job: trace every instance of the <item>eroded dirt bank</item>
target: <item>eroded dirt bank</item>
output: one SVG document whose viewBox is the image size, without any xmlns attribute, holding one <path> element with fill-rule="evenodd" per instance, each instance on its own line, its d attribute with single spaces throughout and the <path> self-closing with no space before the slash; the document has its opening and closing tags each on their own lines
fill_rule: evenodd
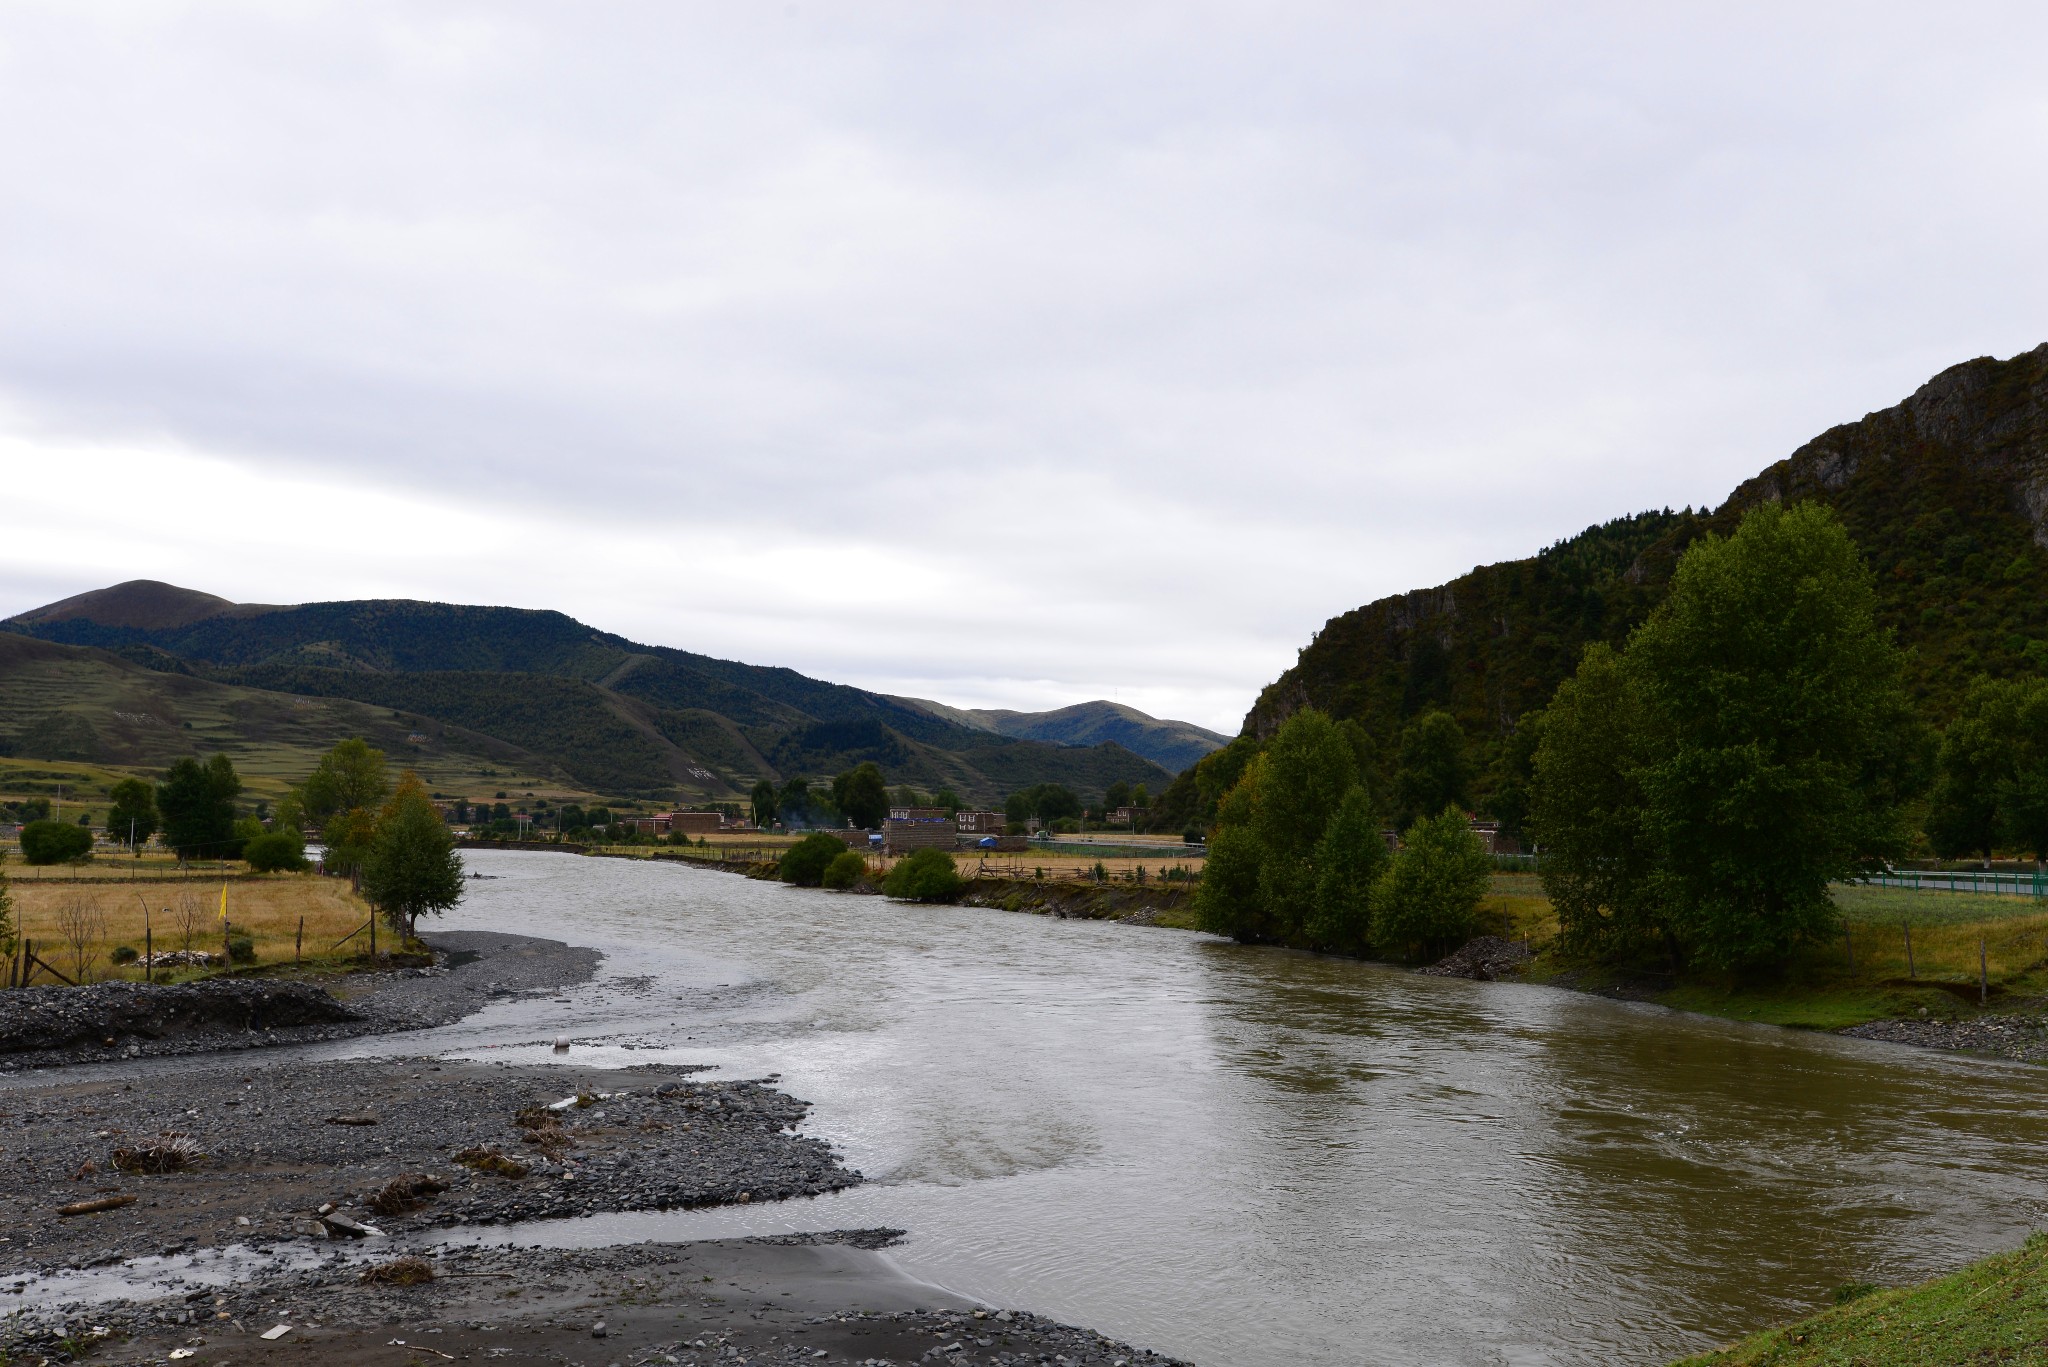
<svg viewBox="0 0 2048 1367">
<path fill-rule="evenodd" d="M 437 952 L 435 965 L 368 972 L 310 975 L 294 981 L 271 978 L 218 978 L 173 987 L 114 982 L 79 988 L 50 986 L 0 992 L 0 1073 L 87 1062 L 211 1053 L 406 1031 L 453 1024 L 496 997 L 555 991 L 590 980 L 601 957 L 596 951 L 549 939 L 478 931 L 445 931 L 425 937 Z"/>
</svg>

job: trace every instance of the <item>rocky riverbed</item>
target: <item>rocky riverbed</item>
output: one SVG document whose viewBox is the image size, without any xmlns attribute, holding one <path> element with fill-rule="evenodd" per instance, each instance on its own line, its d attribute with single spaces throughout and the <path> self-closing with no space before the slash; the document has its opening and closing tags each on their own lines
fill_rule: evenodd
<svg viewBox="0 0 2048 1367">
<path fill-rule="evenodd" d="M 435 965 L 283 980 L 220 978 L 173 986 L 118 982 L 76 988 L 49 986 L 0 993 L 0 1073 L 75 1063 L 196 1054 L 332 1040 L 450 1025 L 494 998 L 556 991 L 591 979 L 600 957 L 595 951 L 552 940 L 487 932 L 437 932 L 427 937 L 435 952 Z"/>
<path fill-rule="evenodd" d="M 693 1080 L 672 1069 L 627 1071 L 384 1059 L 198 1070 L 148 1080 L 78 1083 L 0 1092 L 0 1207 L 10 1212 L 0 1239 L 0 1275 L 229 1244 L 350 1238 L 349 1223 L 393 1234 L 424 1228 L 775 1199 L 836 1190 L 861 1180 L 820 1141 L 794 1134 L 806 1105 L 758 1082 Z M 110 1207 L 81 1215 L 65 1209 L 96 1201 Z"/>
<path fill-rule="evenodd" d="M 904 1277 L 881 1252 L 900 1231 L 867 1230 L 785 1237 L 573 1250 L 497 1246 L 444 1249 L 405 1262 L 340 1249 L 310 1267 L 264 1273 L 228 1286 L 166 1285 L 155 1298 L 115 1304 L 54 1304 L 0 1322 L 0 1349 L 27 1363 L 75 1349 L 105 1363 L 213 1363 L 429 1364 L 460 1359 L 572 1365 L 878 1363 L 940 1362 L 988 1367 L 1040 1364 L 1092 1367 L 1180 1367 L 1173 1360 L 1031 1314 L 988 1308 Z"/>
<path fill-rule="evenodd" d="M 1986 1015 L 1954 1020 L 1936 1019 L 1900 1019 L 1877 1021 L 1844 1029 L 1841 1033 L 1854 1037 L 1931 1048 L 1982 1054 L 2029 1062 L 2048 1062 L 2048 1017 L 2031 1013 Z"/>
</svg>

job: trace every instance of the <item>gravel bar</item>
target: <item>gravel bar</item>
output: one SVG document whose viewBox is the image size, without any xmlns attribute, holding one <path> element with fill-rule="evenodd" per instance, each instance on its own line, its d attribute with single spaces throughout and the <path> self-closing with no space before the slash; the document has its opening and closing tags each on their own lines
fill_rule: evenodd
<svg viewBox="0 0 2048 1367">
<path fill-rule="evenodd" d="M 391 1235 L 426 1228 L 756 1201 L 818 1194 L 859 1183 L 824 1142 L 793 1133 L 808 1106 L 758 1081 L 695 1081 L 676 1068 L 619 1070 L 382 1059 L 257 1067 L 244 1058 L 238 1066 L 191 1071 L 144 1081 L 106 1080 L 0 1092 L 0 1274 L 56 1270 L 205 1247 L 351 1237 L 333 1228 L 332 1215 Z M 59 1213 L 75 1203 L 134 1198 L 114 1208 L 83 1215 Z M 148 1171 L 163 1152 L 173 1152 L 170 1171 Z"/>
<path fill-rule="evenodd" d="M 198 1367 L 219 1363 L 426 1364 L 465 1359 L 596 1367 L 665 1364 L 945 1363 L 987 1367 L 1186 1367 L 1173 1359 L 1025 1312 L 990 1309 L 905 1276 L 880 1252 L 900 1231 L 879 1230 L 586 1250 L 472 1247 L 437 1251 L 425 1262 L 432 1279 L 410 1287 L 365 1283 L 366 1259 L 338 1254 L 309 1269 L 265 1274 L 231 1287 L 178 1288 L 152 1301 L 50 1306 L 0 1322 L 0 1348 L 22 1363 L 59 1352 L 66 1336 L 100 1362 L 159 1363 L 180 1350 Z"/>
</svg>

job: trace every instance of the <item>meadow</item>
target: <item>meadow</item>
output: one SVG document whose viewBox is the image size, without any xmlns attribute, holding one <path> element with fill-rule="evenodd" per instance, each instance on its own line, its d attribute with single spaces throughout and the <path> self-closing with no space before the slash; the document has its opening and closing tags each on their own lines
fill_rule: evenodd
<svg viewBox="0 0 2048 1367">
<path fill-rule="evenodd" d="M 186 949 L 222 953 L 221 893 L 227 888 L 228 921 L 237 933 L 252 937 L 258 965 L 292 964 L 302 925 L 305 962 L 315 964 L 356 957 L 368 946 L 352 941 L 337 951 L 334 944 L 366 923 L 370 911 L 345 880 L 308 874 L 272 874 L 207 880 L 187 879 L 167 884 L 90 878 L 77 881 L 9 879 L 17 932 L 35 943 L 37 956 L 75 982 L 143 978 L 141 964 L 115 965 L 111 955 L 120 946 L 143 952 L 147 930 L 158 955 Z M 204 969 L 159 969 L 158 979 L 191 977 Z M 51 981 L 39 972 L 35 981 Z"/>
</svg>

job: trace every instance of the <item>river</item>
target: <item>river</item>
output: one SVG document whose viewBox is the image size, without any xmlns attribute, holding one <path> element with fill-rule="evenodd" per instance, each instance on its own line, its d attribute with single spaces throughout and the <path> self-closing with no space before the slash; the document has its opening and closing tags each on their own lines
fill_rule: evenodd
<svg viewBox="0 0 2048 1367">
<path fill-rule="evenodd" d="M 808 1125 L 874 1181 L 840 1197 L 710 1212 L 618 1216 L 490 1236 L 581 1243 L 894 1224 L 912 1232 L 895 1257 L 911 1274 L 984 1300 L 1031 1309 L 1205 1364 L 1655 1363 L 1812 1309 L 1842 1282 L 1914 1280 L 2021 1241 L 2048 1204 L 2039 1070 L 1682 1014 L 1531 986 L 1432 979 L 1353 962 L 1236 946 L 1197 934 L 798 890 L 689 867 L 539 854 L 470 852 L 481 879 L 445 925 L 556 936 L 606 952 L 598 982 L 556 1000 L 502 1002 L 429 1040 L 465 1057 L 546 1060 L 553 1035 L 574 1035 L 578 1061 L 716 1063 L 727 1077 L 779 1073 L 787 1090 L 816 1104 Z M 369 1040 L 325 1052 L 387 1051 L 396 1042 Z"/>
</svg>

